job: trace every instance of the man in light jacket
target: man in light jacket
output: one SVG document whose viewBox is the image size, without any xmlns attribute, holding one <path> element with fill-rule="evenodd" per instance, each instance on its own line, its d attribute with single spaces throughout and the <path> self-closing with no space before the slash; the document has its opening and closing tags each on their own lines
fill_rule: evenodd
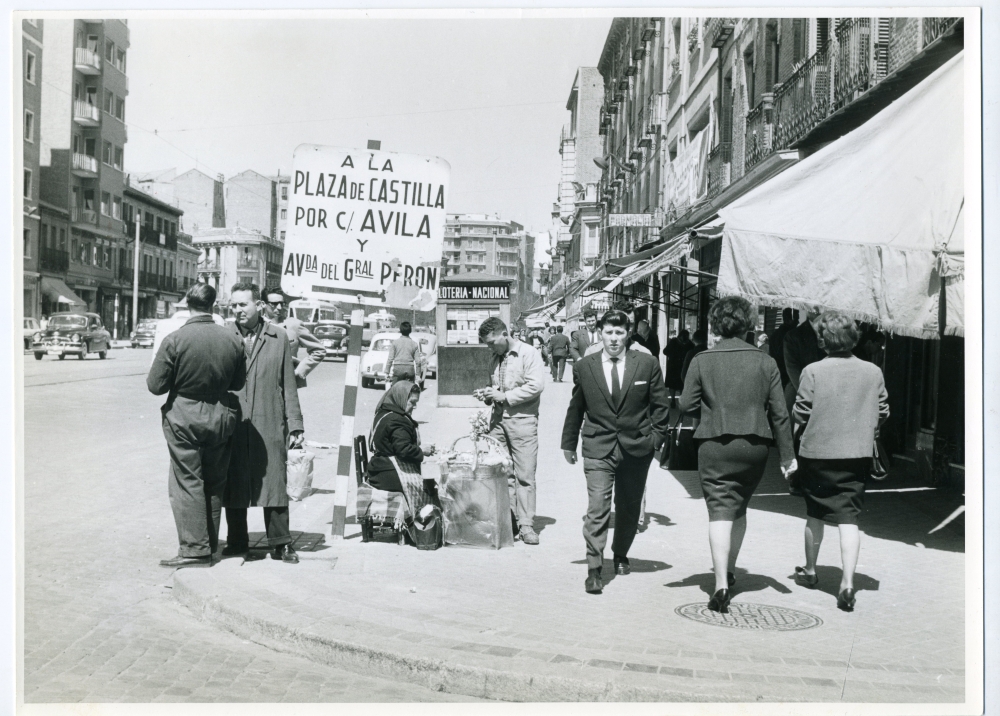
<svg viewBox="0 0 1000 716">
<path fill-rule="evenodd" d="M 508 480 L 512 508 L 514 509 L 518 534 L 525 544 L 538 545 L 539 539 L 533 528 L 536 502 L 535 478 L 538 450 L 538 421 L 540 396 L 544 388 L 545 367 L 540 354 L 535 348 L 509 335 L 507 327 L 499 318 L 491 317 L 484 321 L 479 328 L 479 339 L 491 348 L 490 387 L 476 390 L 473 396 L 493 407 L 492 429 L 488 434 L 508 446 L 514 466 L 514 474 Z"/>
<path fill-rule="evenodd" d="M 290 346 L 297 387 L 302 388 L 307 386 L 306 376 L 325 360 L 325 349 L 321 342 L 313 335 L 301 320 L 289 313 L 287 298 L 280 289 L 267 289 L 264 294 L 265 304 L 265 315 L 272 321 L 283 328 L 287 334 Z M 305 347 L 307 354 L 305 360 L 300 360 L 298 356 L 300 347 Z"/>
</svg>

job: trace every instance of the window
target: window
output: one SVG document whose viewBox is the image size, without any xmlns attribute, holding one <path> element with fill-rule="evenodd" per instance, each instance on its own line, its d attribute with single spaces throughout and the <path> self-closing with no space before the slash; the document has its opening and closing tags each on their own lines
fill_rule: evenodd
<svg viewBox="0 0 1000 716">
<path fill-rule="evenodd" d="M 93 211 L 95 208 L 95 195 L 94 190 L 90 189 L 86 189 L 84 192 L 84 204 L 83 208 L 87 210 Z"/>
<path fill-rule="evenodd" d="M 112 267 L 112 249 L 109 247 L 105 247 L 103 251 L 104 261 L 104 268 L 110 270 Z"/>
<path fill-rule="evenodd" d="M 120 120 L 124 122 L 125 106 L 125 101 L 121 98 L 117 98 L 116 103 L 116 107 L 115 116 Z"/>
<path fill-rule="evenodd" d="M 108 165 L 112 165 L 113 155 L 113 146 L 111 142 L 105 141 L 104 140 L 103 145 L 102 160 L 104 164 Z"/>
<path fill-rule="evenodd" d="M 114 159 L 113 166 L 119 170 L 123 169 L 123 148 L 115 146 L 114 151 Z"/>
<path fill-rule="evenodd" d="M 97 146 L 95 138 L 84 138 L 84 152 L 88 157 L 96 158 L 96 152 Z"/>
<path fill-rule="evenodd" d="M 25 111 L 24 118 L 24 140 L 28 142 L 33 142 L 34 134 L 34 120 L 35 118 L 33 113 L 29 111 Z"/>
<path fill-rule="evenodd" d="M 23 239 L 24 245 L 23 249 L 24 253 L 24 258 L 31 258 L 30 251 L 30 244 L 31 234 L 30 229 L 23 229 Z"/>
<path fill-rule="evenodd" d="M 59 228 L 59 244 L 58 248 L 61 250 L 65 250 L 66 246 L 66 228 Z"/>
<path fill-rule="evenodd" d="M 76 239 L 73 239 L 71 245 L 71 257 L 74 262 L 79 262 L 80 258 L 78 251 L 78 243 Z"/>
<path fill-rule="evenodd" d="M 115 64 L 118 69 L 124 73 L 126 69 L 125 63 L 126 55 L 125 51 L 119 48 L 117 51 Z"/>
<path fill-rule="evenodd" d="M 158 216 L 155 219 L 155 229 L 158 233 L 162 231 L 162 217 Z"/>
<path fill-rule="evenodd" d="M 101 192 L 101 214 L 106 216 L 110 216 L 111 212 L 111 196 L 109 192 Z"/>
<path fill-rule="evenodd" d="M 90 250 L 91 264 L 96 267 L 100 267 L 100 258 L 99 247 L 95 245 L 88 245 Z"/>
<path fill-rule="evenodd" d="M 114 110 L 114 94 L 106 90 L 105 89 L 104 98 L 104 104 L 103 108 L 105 113 L 112 114 Z"/>
<path fill-rule="evenodd" d="M 113 199 L 113 214 L 112 214 L 115 219 L 122 219 L 122 201 L 121 197 L 115 196 Z"/>
<path fill-rule="evenodd" d="M 281 209 L 280 212 L 280 218 L 284 221 L 287 217 L 287 210 L 285 209 Z"/>
<path fill-rule="evenodd" d="M 36 66 L 36 57 L 32 52 L 28 51 L 25 58 L 25 80 L 31 84 L 35 84 Z"/>
<path fill-rule="evenodd" d="M 280 237 L 281 241 L 285 241 L 285 237 L 286 233 L 285 231 L 281 231 L 280 233 Z"/>
<path fill-rule="evenodd" d="M 31 170 L 25 169 L 24 172 L 24 178 L 23 193 L 24 197 L 30 199 L 32 196 L 32 174 Z"/>
<path fill-rule="evenodd" d="M 282 186 L 281 189 L 281 199 L 283 200 L 287 200 L 288 198 L 288 187 L 286 186 Z"/>
<path fill-rule="evenodd" d="M 113 62 L 115 54 L 115 46 L 113 42 L 109 40 L 106 40 L 105 47 L 105 60 L 108 62 Z"/>
</svg>

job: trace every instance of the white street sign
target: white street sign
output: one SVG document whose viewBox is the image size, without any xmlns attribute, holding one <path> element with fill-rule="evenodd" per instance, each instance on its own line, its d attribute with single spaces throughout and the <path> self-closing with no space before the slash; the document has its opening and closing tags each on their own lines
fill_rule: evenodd
<svg viewBox="0 0 1000 716">
<path fill-rule="evenodd" d="M 363 303 L 429 311 L 436 303 L 451 165 L 440 158 L 367 150 L 301 144 L 295 151 L 285 239 L 282 287 L 288 295 L 355 302 L 360 295 Z"/>
<path fill-rule="evenodd" d="M 654 214 L 642 213 L 636 214 L 610 214 L 608 225 L 611 227 L 661 227 L 663 223 L 663 215 L 659 213 Z"/>
</svg>

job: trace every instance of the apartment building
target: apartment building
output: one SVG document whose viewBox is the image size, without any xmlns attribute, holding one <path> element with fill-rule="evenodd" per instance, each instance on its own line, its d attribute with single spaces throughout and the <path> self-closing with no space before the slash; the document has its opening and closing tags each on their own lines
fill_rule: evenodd
<svg viewBox="0 0 1000 716">
<path fill-rule="evenodd" d="M 228 227 L 200 230 L 192 234 L 192 246 L 199 251 L 197 266 L 197 280 L 211 285 L 217 290 L 217 300 L 224 314 L 229 304 L 231 287 L 241 281 L 251 281 L 261 288 L 280 284 L 283 246 L 279 240 L 243 226 Z"/>
<path fill-rule="evenodd" d="M 173 199 L 177 206 L 184 211 L 184 231 L 191 233 L 216 228 L 226 227 L 224 179 L 223 175 L 218 175 L 214 178 L 197 169 L 192 169 L 173 178 L 171 182 Z"/>
<path fill-rule="evenodd" d="M 229 178 L 225 183 L 225 226 L 245 228 L 265 235 L 273 239 L 277 239 L 278 203 L 278 182 L 274 179 L 252 170 L 247 170 Z"/>
<path fill-rule="evenodd" d="M 271 178 L 277 184 L 277 219 L 276 224 L 277 238 L 283 243 L 285 239 L 286 233 L 289 192 L 290 183 L 291 179 L 290 175 L 283 175 L 279 174 Z"/>
<path fill-rule="evenodd" d="M 128 175 L 124 192 L 124 208 L 125 230 L 131 240 L 127 248 L 120 248 L 119 278 L 128 284 L 128 288 L 123 291 L 130 306 L 133 283 L 135 239 L 137 223 L 141 250 L 139 257 L 139 318 L 163 318 L 171 315 L 173 306 L 182 298 L 185 289 L 178 283 L 178 240 L 182 211 L 178 208 L 131 185 Z"/>
<path fill-rule="evenodd" d="M 41 80 L 43 56 L 43 20 L 23 20 L 21 29 L 23 120 L 22 136 L 23 158 L 23 228 L 23 316 L 41 318 L 41 285 L 39 240 L 41 224 L 41 218 L 39 201 L 40 189 L 39 160 L 41 107 Z"/>
<path fill-rule="evenodd" d="M 43 314 L 71 307 L 99 312 L 107 325 L 113 324 L 114 304 L 123 296 L 118 260 L 125 245 L 123 226 L 124 151 L 127 140 L 126 103 L 128 94 L 127 55 L 130 42 L 128 25 L 124 20 L 56 19 L 45 21 L 43 43 L 45 63 L 41 94 L 40 144 L 39 148 L 40 264 Z"/>
</svg>

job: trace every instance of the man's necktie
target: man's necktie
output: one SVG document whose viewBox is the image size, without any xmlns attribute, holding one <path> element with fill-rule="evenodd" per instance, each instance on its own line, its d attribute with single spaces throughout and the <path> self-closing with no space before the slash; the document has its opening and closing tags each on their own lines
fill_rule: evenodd
<svg viewBox="0 0 1000 716">
<path fill-rule="evenodd" d="M 611 378 L 611 394 L 612 402 L 616 409 L 618 407 L 620 396 L 620 381 L 617 364 L 619 359 L 615 357 L 610 359 L 612 363 Z"/>
</svg>

